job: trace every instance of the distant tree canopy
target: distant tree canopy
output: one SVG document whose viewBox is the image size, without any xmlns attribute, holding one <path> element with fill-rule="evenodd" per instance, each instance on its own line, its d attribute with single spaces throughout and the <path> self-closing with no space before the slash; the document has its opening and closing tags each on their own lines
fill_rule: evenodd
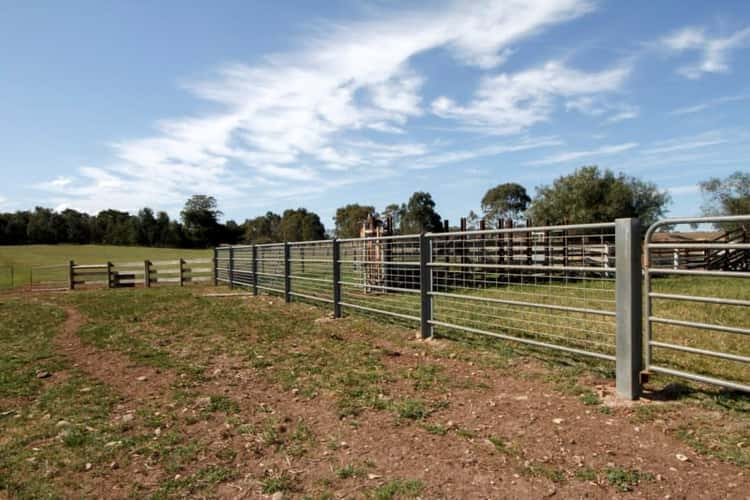
<svg viewBox="0 0 750 500">
<path fill-rule="evenodd" d="M 288 209 L 284 211 L 280 224 L 280 230 L 282 241 L 304 241 L 321 240 L 325 238 L 325 229 L 318 215 L 303 208 L 299 208 L 295 210 Z"/>
<path fill-rule="evenodd" d="M 196 246 L 202 246 L 206 244 L 215 245 L 220 242 L 222 234 L 219 219 L 223 214 L 218 208 L 217 200 L 212 196 L 200 195 L 193 195 L 186 203 L 180 214 L 187 238 Z"/>
<path fill-rule="evenodd" d="M 396 203 L 388 204 L 383 211 L 382 215 L 384 218 L 391 217 L 393 225 L 392 229 L 396 232 L 400 232 L 400 228 L 402 219 L 406 211 L 406 204 L 403 203 L 400 205 Z"/>
<path fill-rule="evenodd" d="M 699 184 L 704 200 L 702 211 L 705 216 L 737 215 L 745 215 L 750 214 L 750 173 L 737 171 L 723 179 L 719 178 L 711 178 Z M 727 231 L 737 228 L 740 224 L 734 223 L 721 223 L 714 226 Z"/>
<path fill-rule="evenodd" d="M 359 237 L 362 224 L 369 215 L 375 215 L 375 208 L 368 205 L 351 204 L 338 208 L 334 217 L 336 238 L 350 238 Z"/>
<path fill-rule="evenodd" d="M 487 191 L 481 201 L 481 207 L 486 220 L 490 227 L 498 227 L 502 225 L 502 221 L 509 218 L 514 220 L 518 220 L 526 210 L 531 200 L 527 193 L 526 189 L 521 185 L 516 183 L 506 183 L 495 186 Z"/>
<path fill-rule="evenodd" d="M 571 174 L 557 178 L 552 185 L 538 187 L 528 212 L 534 225 L 550 225 L 606 222 L 625 217 L 638 217 L 645 228 L 664 215 L 667 206 L 671 199 L 668 193 L 659 191 L 655 184 L 622 174 L 615 175 L 610 169 L 602 171 L 596 166 L 586 166 L 576 170 Z"/>
<path fill-rule="evenodd" d="M 281 216 L 270 211 L 265 214 L 265 215 L 246 220 L 244 224 L 244 241 L 247 243 L 261 244 L 280 241 L 280 230 Z"/>
<path fill-rule="evenodd" d="M 430 193 L 424 192 L 414 192 L 407 203 L 401 219 L 400 229 L 402 234 L 406 234 L 426 232 L 439 232 L 443 230 L 442 218 L 435 210 L 435 203 Z"/>
<path fill-rule="evenodd" d="M 701 190 L 705 200 L 702 210 L 704 214 L 709 216 L 718 215 L 741 215 L 750 214 L 750 173 L 737 171 L 723 179 L 719 178 L 711 178 L 699 184 Z"/>
</svg>

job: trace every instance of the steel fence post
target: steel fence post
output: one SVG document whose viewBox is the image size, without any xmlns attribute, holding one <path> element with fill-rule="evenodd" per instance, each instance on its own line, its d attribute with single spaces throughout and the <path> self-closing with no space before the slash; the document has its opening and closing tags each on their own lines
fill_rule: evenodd
<svg viewBox="0 0 750 500">
<path fill-rule="evenodd" d="M 616 391 L 619 397 L 634 400 L 639 398 L 641 390 L 640 376 L 642 367 L 642 300 L 641 245 L 641 232 L 640 221 L 636 218 L 624 218 L 615 220 L 616 254 Z"/>
<path fill-rule="evenodd" d="M 213 247 L 213 285 L 216 286 L 218 285 L 218 251 L 217 247 Z"/>
<path fill-rule="evenodd" d="M 284 242 L 284 294 L 285 302 L 290 303 L 291 301 L 291 290 L 290 267 L 290 247 L 288 242 Z"/>
<path fill-rule="evenodd" d="M 421 338 L 428 338 L 432 336 L 432 326 L 430 322 L 432 319 L 432 298 L 431 294 L 432 289 L 431 270 L 429 263 L 431 259 L 431 241 L 424 233 L 420 233 L 420 243 L 420 282 L 421 312 L 420 318 L 421 328 Z"/>
<path fill-rule="evenodd" d="M 257 248 L 255 244 L 252 244 L 252 283 L 253 295 L 258 296 L 258 280 L 257 273 L 258 269 L 257 260 Z"/>
<path fill-rule="evenodd" d="M 229 248 L 229 261 L 228 276 L 230 290 L 234 288 L 234 249 L 231 245 Z"/>
<path fill-rule="evenodd" d="M 334 318 L 341 318 L 341 287 L 340 283 L 341 279 L 340 272 L 340 243 L 335 237 L 332 241 L 333 280 L 333 310 Z"/>
</svg>

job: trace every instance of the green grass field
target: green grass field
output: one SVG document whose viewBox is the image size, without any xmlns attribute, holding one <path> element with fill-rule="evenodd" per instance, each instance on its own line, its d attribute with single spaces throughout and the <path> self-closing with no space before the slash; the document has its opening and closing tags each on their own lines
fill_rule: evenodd
<svg viewBox="0 0 750 500">
<path fill-rule="evenodd" d="M 529 277 L 530 282 L 478 289 L 457 287 L 443 290 L 463 298 L 438 296 L 433 299 L 433 319 L 444 323 L 609 355 L 615 355 L 616 318 L 580 312 L 555 310 L 493 302 L 499 300 L 591 309 L 615 312 L 614 281 L 598 279 L 566 282 L 541 278 L 536 283 Z M 662 318 L 731 327 L 747 328 L 750 323 L 750 307 L 701 303 L 669 299 L 652 299 L 652 315 Z M 659 342 L 741 356 L 750 357 L 750 339 L 746 335 L 713 331 L 701 328 L 652 323 L 652 340 Z M 750 385 L 750 366 L 745 363 L 654 346 L 652 360 L 654 365 Z M 693 277 L 654 278 L 651 291 L 672 294 L 742 300 L 750 300 L 750 287 L 747 280 L 739 278 Z M 371 290 L 366 293 L 363 287 L 342 286 L 342 302 L 406 316 L 419 317 L 420 297 L 418 293 L 387 293 Z M 292 291 L 331 299 L 331 286 L 325 283 L 292 280 Z M 364 311 L 378 321 L 394 320 L 410 326 L 417 326 L 418 322 Z M 361 276 L 347 269 L 342 269 L 342 278 L 344 282 L 362 283 Z M 441 326 L 436 328 L 438 333 L 463 336 L 470 335 Z M 324 277 L 314 269 L 293 273 L 301 276 Z M 283 288 L 283 284 L 261 276 L 261 282 L 276 288 Z M 353 308 L 343 307 L 346 312 L 363 312 Z"/>
<path fill-rule="evenodd" d="M 32 266 L 46 266 L 65 265 L 68 261 L 73 260 L 79 264 L 102 264 L 108 261 L 115 262 L 141 261 L 146 259 L 155 260 L 168 260 L 180 258 L 204 258 L 211 257 L 211 250 L 205 250 L 162 248 L 98 245 L 69 245 L 34 245 L 0 246 L 0 289 L 28 284 Z M 56 274 L 61 274 L 61 270 L 53 270 L 45 272 L 52 278 L 57 278 Z"/>
<path fill-rule="evenodd" d="M 331 322 L 319 309 L 274 298 L 204 297 L 212 288 L 174 288 L 142 290 L 92 290 L 53 295 L 22 295 L 0 300 L 0 493 L 0 498 L 104 497 L 167 498 L 236 496 L 237 483 L 253 498 L 282 491 L 285 498 L 332 498 L 335 492 L 355 493 L 358 498 L 440 498 L 442 475 L 477 474 L 460 460 L 469 449 L 476 467 L 541 486 L 569 498 L 595 481 L 602 497 L 633 490 L 645 498 L 661 497 L 692 474 L 706 483 L 731 480 L 713 477 L 730 467 L 738 485 L 749 464 L 750 398 L 710 388 L 694 392 L 685 387 L 666 393 L 665 401 L 642 403 L 630 408 L 608 407 L 592 386 L 611 374 L 607 364 L 464 334 L 434 342 L 415 341 L 413 331 L 354 316 Z M 55 342 L 69 309 L 78 310 L 86 320 L 72 333 L 106 359 L 122 360 L 96 372 L 72 355 Z M 539 434 L 560 414 L 574 424 L 557 426 L 551 434 L 586 453 L 583 465 L 562 454 L 550 454 Z M 408 449 L 405 456 L 375 453 L 379 447 L 397 449 L 398 439 L 432 457 L 427 474 L 422 457 Z M 593 428 L 610 426 L 630 439 L 587 437 Z M 689 468 L 679 465 L 675 453 L 690 453 Z M 598 459 L 591 450 L 617 450 Z M 375 444 L 364 447 L 373 432 L 379 436 Z M 631 456 L 643 457 L 643 466 L 630 460 Z M 50 372 L 51 377 L 37 378 L 38 371 Z M 515 491 L 509 479 L 502 486 Z"/>
</svg>

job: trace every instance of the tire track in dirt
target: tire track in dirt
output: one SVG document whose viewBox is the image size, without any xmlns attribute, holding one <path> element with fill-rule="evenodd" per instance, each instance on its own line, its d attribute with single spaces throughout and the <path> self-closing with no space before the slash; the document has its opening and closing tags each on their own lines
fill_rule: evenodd
<svg viewBox="0 0 750 500">
<path fill-rule="evenodd" d="M 87 322 L 85 316 L 75 308 L 69 306 L 65 308 L 66 318 L 62 327 L 54 339 L 54 344 L 58 351 L 71 360 L 74 366 L 115 389 L 119 393 L 129 399 L 137 400 L 163 398 L 166 391 L 175 379 L 174 373 L 161 369 L 136 364 L 125 355 L 103 349 L 84 343 L 77 333 Z"/>
</svg>

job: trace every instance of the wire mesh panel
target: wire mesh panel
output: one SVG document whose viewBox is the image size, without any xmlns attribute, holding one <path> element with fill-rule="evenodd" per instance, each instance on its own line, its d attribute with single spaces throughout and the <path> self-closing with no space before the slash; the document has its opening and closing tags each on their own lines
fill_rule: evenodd
<svg viewBox="0 0 750 500">
<path fill-rule="evenodd" d="M 262 291 L 285 294 L 285 270 L 284 243 L 274 243 L 272 244 L 256 245 L 257 286 L 258 289 Z"/>
<path fill-rule="evenodd" d="M 750 392 L 750 216 L 669 219 L 658 222 L 649 229 L 645 241 L 646 274 L 645 281 L 646 306 L 645 310 L 646 322 L 645 336 L 646 350 L 645 365 L 647 370 Z"/>
<path fill-rule="evenodd" d="M 431 268 L 432 325 L 441 327 L 488 335 L 605 359 L 614 360 L 616 328 L 615 277 L 615 225 L 611 223 L 571 226 L 561 226 L 431 234 Z"/>
<path fill-rule="evenodd" d="M 294 297 L 329 303 L 333 302 L 333 242 L 329 241 L 317 241 L 290 243 L 289 250 L 290 294 Z"/>
<path fill-rule="evenodd" d="M 243 246 L 234 246 L 231 257 L 232 269 L 232 283 L 237 286 L 248 287 L 253 287 L 253 251 L 252 246 L 247 245 Z"/>
<path fill-rule="evenodd" d="M 414 235 L 402 236 L 378 237 L 340 240 L 341 306 L 356 310 L 416 321 L 420 321 L 420 277 L 419 270 L 420 256 L 419 235 Z"/>
<path fill-rule="evenodd" d="M 35 266 L 31 267 L 29 277 L 29 287 L 31 291 L 54 291 L 67 290 L 69 287 L 69 265 L 49 265 L 47 266 Z"/>
<path fill-rule="evenodd" d="M 217 247 L 215 250 L 216 254 L 215 261 L 216 259 L 215 266 L 216 280 L 220 283 L 230 283 L 230 269 L 231 261 L 230 257 L 233 251 L 228 247 Z"/>
</svg>

